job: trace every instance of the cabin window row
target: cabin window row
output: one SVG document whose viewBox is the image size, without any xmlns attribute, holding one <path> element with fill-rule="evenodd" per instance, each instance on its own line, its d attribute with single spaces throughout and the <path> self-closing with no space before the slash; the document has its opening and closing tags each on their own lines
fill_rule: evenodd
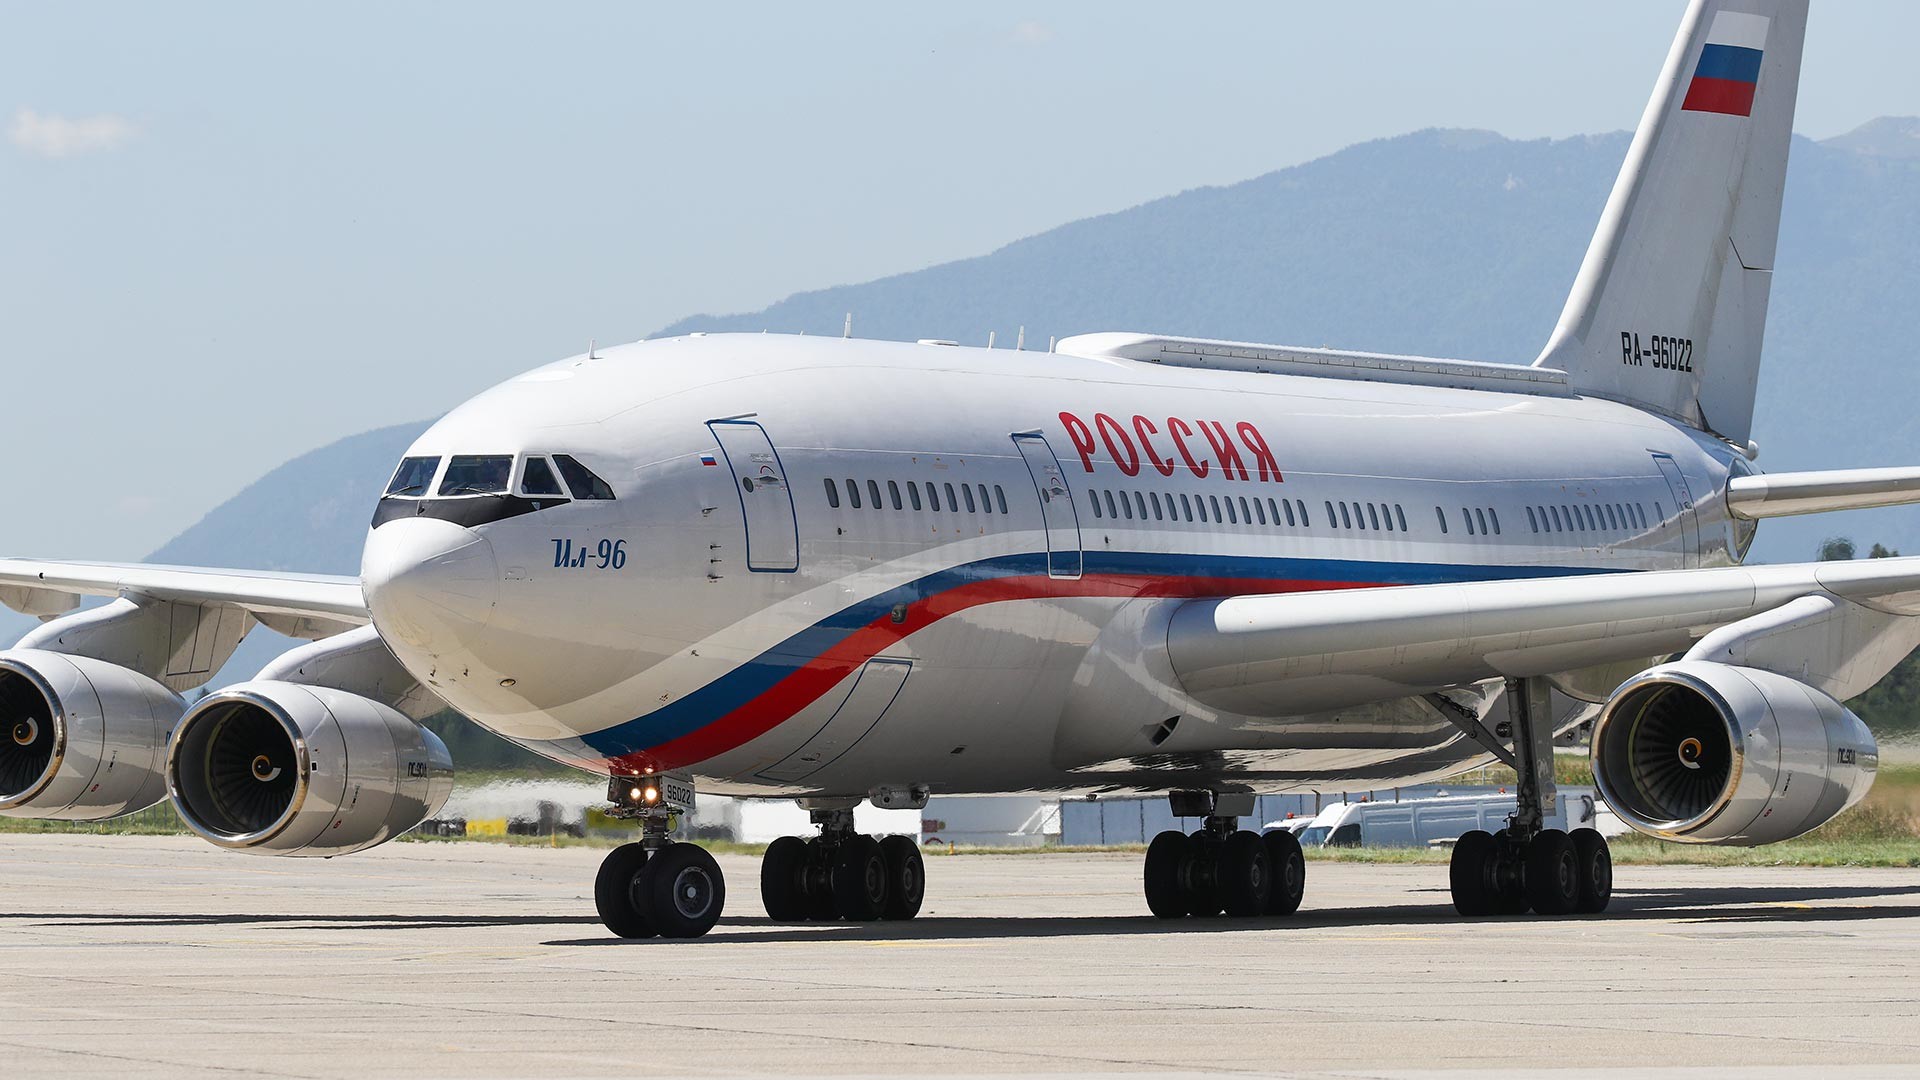
<svg viewBox="0 0 1920 1080">
<path fill-rule="evenodd" d="M 1087 489 L 1087 501 L 1095 519 L 1189 522 L 1304 528 L 1311 525 L 1304 502 L 1296 499 L 1185 494 Z"/>
<path fill-rule="evenodd" d="M 1498 536 L 1503 534 L 1497 510 L 1490 507 L 1461 507 L 1459 512 L 1464 530 L 1469 536 Z M 1436 514 L 1441 534 L 1450 534 L 1449 516 L 1445 507 L 1436 506 Z"/>
<path fill-rule="evenodd" d="M 1589 532 L 1643 530 L 1649 528 L 1644 506 L 1636 503 L 1606 504 L 1572 504 L 1529 506 L 1527 512 L 1533 533 Z M 1655 518 L 1660 516 L 1660 506 L 1655 504 Z"/>
<path fill-rule="evenodd" d="M 922 511 L 1008 514 L 1004 489 L 999 485 L 922 482 L 889 480 L 884 482 L 869 478 L 863 482 L 848 477 L 844 482 L 844 503 L 854 510 L 865 508 Z M 824 489 L 829 508 L 838 509 L 843 505 L 841 483 L 832 478 L 824 478 Z"/>
<path fill-rule="evenodd" d="M 1341 528 L 1355 530 L 1397 532 L 1410 532 L 1403 508 L 1398 504 L 1379 504 L 1356 502 L 1340 502 L 1326 501 L 1325 507 L 1330 523 Z"/>
</svg>

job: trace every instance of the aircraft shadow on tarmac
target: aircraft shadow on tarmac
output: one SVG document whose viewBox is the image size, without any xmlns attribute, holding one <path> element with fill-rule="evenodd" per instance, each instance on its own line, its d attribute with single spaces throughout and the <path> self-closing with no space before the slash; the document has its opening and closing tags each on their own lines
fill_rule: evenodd
<svg viewBox="0 0 1920 1080">
<path fill-rule="evenodd" d="M 968 940 L 1187 933 L 1241 933 L 1365 927 L 1388 928 L 1457 925 L 1463 922 L 1449 903 L 1308 911 L 1273 919 L 1198 918 L 1169 921 L 1148 916 L 1096 917 L 925 917 L 906 922 L 776 924 L 762 917 L 723 916 L 719 925 L 758 933 L 711 935 L 698 941 L 737 944 L 754 942 Z M 1692 923 L 1784 924 L 1920 918 L 1920 881 L 1908 886 L 1848 887 L 1710 887 L 1673 891 L 1616 889 L 1610 910 L 1597 920 L 1680 920 Z M 550 946 L 635 946 L 690 943 L 602 936 L 542 942 Z M 1478 924 L 1571 922 L 1570 918 L 1527 915 L 1473 920 Z M 1850 900 L 1879 900 L 1892 897 L 1913 897 L 1916 903 L 1843 906 L 1796 906 Z"/>
<path fill-rule="evenodd" d="M 903 922 L 777 924 L 758 916 L 724 916 L 720 925 L 748 933 L 724 933 L 698 940 L 708 942 L 973 940 L 1184 933 L 1242 933 L 1364 927 L 1408 928 L 1459 924 L 1460 918 L 1447 902 L 1310 911 L 1275 919 L 1197 918 L 1169 922 L 1145 915 L 1090 917 L 929 917 Z M 1920 918 L 1920 880 L 1909 886 L 1699 887 L 1680 890 L 1616 890 L 1612 907 L 1602 920 L 1681 920 L 1697 924 L 1798 924 Z M 265 926 L 348 931 L 453 930 L 524 926 L 599 925 L 596 916 L 455 914 L 305 913 L 152 913 L 0 912 L 0 921 L 16 920 L 60 927 L 126 927 Z M 630 940 L 600 935 L 542 942 L 551 947 L 661 944 L 653 939 Z M 1528 915 L 1476 920 L 1481 925 L 1568 921 Z M 1845 905 L 1845 900 L 1883 900 L 1909 896 L 1916 902 Z"/>
</svg>

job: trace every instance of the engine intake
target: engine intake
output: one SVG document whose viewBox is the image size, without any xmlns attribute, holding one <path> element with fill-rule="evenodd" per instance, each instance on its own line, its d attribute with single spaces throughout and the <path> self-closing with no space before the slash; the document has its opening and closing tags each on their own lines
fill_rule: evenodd
<svg viewBox="0 0 1920 1080">
<path fill-rule="evenodd" d="M 166 786 L 182 819 L 199 835 L 223 847 L 263 854 L 329 856 L 361 850 L 392 839 L 439 812 L 451 794 L 453 770 L 449 752 L 437 736 L 394 709 L 373 700 L 332 688 L 257 680 L 209 695 L 188 712 L 176 729 L 166 757 Z"/>
<path fill-rule="evenodd" d="M 90 821 L 112 818 L 150 807 L 165 797 L 162 766 L 168 734 L 187 706 L 177 694 L 138 672 L 89 657 L 33 650 L 0 651 L 0 815 Z"/>
<path fill-rule="evenodd" d="M 1707 844 L 1750 846 L 1792 839 L 1825 823 L 1866 796 L 1878 767 L 1877 745 L 1863 722 L 1831 697 L 1810 686 L 1771 672 L 1701 661 L 1682 661 L 1652 668 L 1624 684 L 1609 701 L 1592 731 L 1592 761 L 1596 784 L 1609 806 L 1634 829 L 1669 840 Z"/>
</svg>

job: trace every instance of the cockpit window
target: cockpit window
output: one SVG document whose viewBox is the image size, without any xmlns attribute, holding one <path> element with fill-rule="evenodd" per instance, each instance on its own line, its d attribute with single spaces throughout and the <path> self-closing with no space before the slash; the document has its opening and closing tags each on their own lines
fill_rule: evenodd
<svg viewBox="0 0 1920 1080">
<path fill-rule="evenodd" d="M 612 500 L 615 494 L 607 483 L 571 456 L 557 453 L 552 458 L 575 498 L 585 500 Z"/>
<path fill-rule="evenodd" d="M 439 457 L 408 457 L 402 461 L 385 492 L 386 496 L 423 496 L 427 494 L 431 483 L 440 461 Z"/>
<path fill-rule="evenodd" d="M 458 455 L 451 458 L 445 476 L 440 485 L 439 494 L 443 496 L 500 494 L 506 493 L 513 460 L 512 455 Z"/>
<path fill-rule="evenodd" d="M 529 457 L 524 466 L 521 483 L 521 494 L 532 496 L 561 496 L 565 494 L 551 467 L 544 457 Z"/>
</svg>

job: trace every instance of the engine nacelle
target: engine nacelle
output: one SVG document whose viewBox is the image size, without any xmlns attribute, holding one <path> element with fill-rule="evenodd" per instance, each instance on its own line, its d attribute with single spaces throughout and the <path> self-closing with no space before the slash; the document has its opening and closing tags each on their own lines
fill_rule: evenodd
<svg viewBox="0 0 1920 1080">
<path fill-rule="evenodd" d="M 255 681 L 226 688 L 199 701 L 178 724 L 166 754 L 166 787 L 181 818 L 198 834 L 219 846 L 267 855 L 332 856 L 360 850 L 389 840 L 441 811 L 452 791 L 453 769 L 449 751 L 437 736 L 391 707 L 342 690 L 284 682 Z"/>
<path fill-rule="evenodd" d="M 187 707 L 183 699 L 154 680 L 132 670 L 89 657 L 36 650 L 0 651 L 0 815 L 87 821 L 109 819 L 150 807 L 166 796 L 162 766 L 168 735 Z"/>
<path fill-rule="evenodd" d="M 1592 761 L 1596 784 L 1611 809 L 1636 830 L 1672 841 L 1752 847 L 1794 838 L 1824 824 L 1867 795 L 1878 767 L 1877 744 L 1864 723 L 1838 702 L 1815 688 L 1770 671 L 1685 659 L 1647 670 L 1617 690 L 1592 730 Z"/>
</svg>

